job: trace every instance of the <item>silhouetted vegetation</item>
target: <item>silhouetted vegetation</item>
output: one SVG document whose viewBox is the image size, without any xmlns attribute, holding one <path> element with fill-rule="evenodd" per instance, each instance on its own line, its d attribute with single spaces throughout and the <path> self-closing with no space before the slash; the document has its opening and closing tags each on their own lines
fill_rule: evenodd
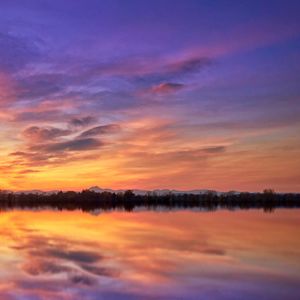
<svg viewBox="0 0 300 300">
<path fill-rule="evenodd" d="M 84 190 L 80 192 L 67 191 L 69 192 L 60 192 L 53 194 L 16 193 L 0 191 L 0 209 L 4 210 L 16 208 L 26 208 L 30 209 L 47 208 L 54 208 L 60 210 L 71 210 L 80 209 L 84 211 L 92 211 L 98 209 L 106 210 L 111 209 L 124 209 L 129 212 L 136 208 L 143 207 L 147 209 L 155 209 L 162 208 L 170 210 L 180 208 L 192 209 L 197 208 L 203 210 L 215 210 L 219 208 L 228 209 L 248 209 L 252 208 L 261 209 L 265 211 L 272 211 L 276 208 L 300 208 L 300 194 L 283 194 L 275 193 L 271 190 L 266 190 L 262 193 L 228 193 L 218 194 L 213 192 L 209 192 L 204 194 L 174 194 L 158 195 L 150 192 L 145 195 L 136 195 L 130 190 L 123 193 L 114 193 L 106 192 L 98 193 L 88 190 Z"/>
</svg>

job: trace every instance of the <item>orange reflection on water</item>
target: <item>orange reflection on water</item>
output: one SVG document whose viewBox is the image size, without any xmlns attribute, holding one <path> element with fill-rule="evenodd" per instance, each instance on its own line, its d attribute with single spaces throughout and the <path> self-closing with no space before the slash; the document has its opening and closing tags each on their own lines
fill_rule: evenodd
<svg viewBox="0 0 300 300">
<path fill-rule="evenodd" d="M 231 212 L 227 211 L 207 212 L 180 211 L 176 212 L 113 212 L 94 215 L 77 211 L 70 212 L 48 211 L 16 211 L 1 213 L 0 218 L 1 243 L 0 248 L 0 299 L 158 299 L 242 299 L 264 298 L 269 299 L 300 299 L 300 210 L 278 210 L 270 214 L 253 210 Z"/>
</svg>

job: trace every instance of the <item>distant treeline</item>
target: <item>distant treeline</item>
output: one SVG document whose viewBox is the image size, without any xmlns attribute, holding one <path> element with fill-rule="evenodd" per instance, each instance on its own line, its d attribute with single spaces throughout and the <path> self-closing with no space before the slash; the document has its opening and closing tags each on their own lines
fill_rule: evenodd
<svg viewBox="0 0 300 300">
<path fill-rule="evenodd" d="M 106 210 L 117 209 L 122 209 L 129 211 L 142 207 L 148 209 L 156 209 L 160 207 L 170 210 L 180 208 L 192 209 L 197 208 L 203 210 L 215 210 L 219 208 L 232 209 L 248 209 L 252 208 L 263 209 L 270 212 L 276 208 L 300 208 L 300 194 L 283 194 L 275 193 L 271 190 L 266 190 L 262 193 L 223 193 L 221 194 L 210 192 L 203 194 L 175 194 L 171 193 L 164 195 L 159 195 L 150 192 L 145 195 L 136 195 L 130 190 L 123 193 L 116 193 L 106 192 L 98 193 L 88 190 L 84 190 L 80 192 L 67 191 L 69 192 L 60 192 L 53 194 L 36 194 L 4 192 L 0 192 L 0 209 L 5 210 L 17 208 L 25 209 L 50 208 L 54 208 L 60 210 L 71 210 L 80 209 L 84 211 L 92 211 L 98 209 Z"/>
</svg>

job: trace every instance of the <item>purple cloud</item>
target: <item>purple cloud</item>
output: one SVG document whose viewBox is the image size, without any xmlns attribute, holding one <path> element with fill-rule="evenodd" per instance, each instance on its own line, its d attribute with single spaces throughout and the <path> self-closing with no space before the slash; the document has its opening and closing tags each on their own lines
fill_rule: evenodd
<svg viewBox="0 0 300 300">
<path fill-rule="evenodd" d="M 86 116 L 84 117 L 75 117 L 70 120 L 69 123 L 72 127 L 80 128 L 81 127 L 85 127 L 97 121 L 96 120 L 94 117 L 90 116 Z"/>
<path fill-rule="evenodd" d="M 151 90 L 151 92 L 159 94 L 163 94 L 175 92 L 180 90 L 184 88 L 184 84 L 174 83 L 166 82 L 168 83 L 161 83 L 152 87 Z"/>
<path fill-rule="evenodd" d="M 92 138 L 87 138 L 83 139 L 77 139 L 64 142 L 59 142 L 51 143 L 40 145 L 34 145 L 29 148 L 30 151 L 40 151 L 46 153 L 52 153 L 61 152 L 68 151 L 66 152 L 81 151 L 86 151 L 90 150 L 99 149 L 99 147 L 103 146 L 102 142 L 96 139 Z"/>
<path fill-rule="evenodd" d="M 28 139 L 32 142 L 48 142 L 49 140 L 53 140 L 59 137 L 71 135 L 72 131 L 67 129 L 63 129 L 52 127 L 44 127 L 32 126 L 28 128 L 26 128 L 23 132 L 23 136 Z"/>
<path fill-rule="evenodd" d="M 90 137 L 95 136 L 106 134 L 116 133 L 116 132 L 120 131 L 120 126 L 117 124 L 110 124 L 106 125 L 103 125 L 95 127 L 81 133 L 79 137 L 82 138 Z"/>
</svg>

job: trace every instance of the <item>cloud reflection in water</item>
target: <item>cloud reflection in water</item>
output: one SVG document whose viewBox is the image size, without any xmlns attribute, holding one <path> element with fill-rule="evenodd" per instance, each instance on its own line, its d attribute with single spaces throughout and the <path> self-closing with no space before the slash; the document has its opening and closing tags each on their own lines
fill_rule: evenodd
<svg viewBox="0 0 300 300">
<path fill-rule="evenodd" d="M 199 213 L 185 211 L 169 213 L 145 212 L 126 213 L 120 212 L 108 213 L 97 216 L 79 212 L 58 212 L 44 211 L 40 212 L 16 211 L 1 214 L 0 219 L 1 235 L 3 242 L 0 248 L 0 299 L 48 300 L 57 299 L 69 300 L 80 299 L 214 299 L 222 300 L 239 299 L 298 299 L 300 295 L 300 240 L 295 238 L 300 234 L 299 210 L 279 210 L 271 214 L 263 214 L 258 211 Z"/>
</svg>

